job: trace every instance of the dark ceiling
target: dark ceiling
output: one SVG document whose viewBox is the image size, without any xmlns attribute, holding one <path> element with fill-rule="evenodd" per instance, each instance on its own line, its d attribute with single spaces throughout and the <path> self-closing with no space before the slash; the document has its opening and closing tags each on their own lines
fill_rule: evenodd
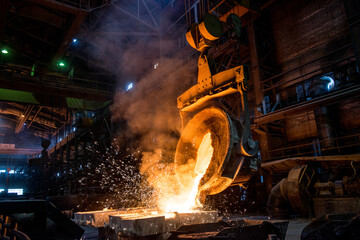
<svg viewBox="0 0 360 240">
<path fill-rule="evenodd" d="M 57 128 L 70 120 L 68 115 L 74 110 L 68 101 L 90 101 L 99 103 L 111 100 L 116 89 L 124 88 L 129 79 L 136 81 L 145 70 L 153 65 L 153 59 L 159 58 L 161 30 L 161 13 L 166 8 L 171 8 L 180 14 L 184 11 L 182 3 L 177 5 L 172 1 L 147 0 L 131 1 L 84 0 L 74 1 L 30 0 L 4 0 L 0 6 L 0 47 L 7 50 L 8 54 L 0 54 L 0 90 L 2 99 L 0 114 L 4 127 L 15 129 L 16 134 L 24 128 L 33 130 L 34 134 L 45 138 L 48 133 L 54 132 Z M 137 56 L 141 56 L 145 61 L 138 62 Z M 165 20 L 162 26 L 166 26 Z"/>
<path fill-rule="evenodd" d="M 125 90 L 129 82 L 135 82 L 142 78 L 159 60 L 170 56 L 186 46 L 185 33 L 189 25 L 196 20 L 194 14 L 190 14 L 200 2 L 195 0 L 140 0 L 134 1 L 120 0 L 3 0 L 0 6 L 0 48 L 8 50 L 7 54 L 0 54 L 0 98 L 1 104 L 0 119 L 17 132 L 25 126 L 36 135 L 46 138 L 47 134 L 53 134 L 58 128 L 71 120 L 69 116 L 75 111 L 95 110 L 112 100 L 115 90 Z M 219 15 L 235 6 L 238 1 L 213 0 L 207 1 L 209 9 Z M 201 12 L 198 8 L 199 16 L 201 19 Z"/>
</svg>

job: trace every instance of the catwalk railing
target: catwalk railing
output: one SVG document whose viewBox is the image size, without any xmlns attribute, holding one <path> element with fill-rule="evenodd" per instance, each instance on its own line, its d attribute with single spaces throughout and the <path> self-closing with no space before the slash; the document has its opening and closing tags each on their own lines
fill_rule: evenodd
<svg viewBox="0 0 360 240">
<path fill-rule="evenodd" d="M 71 90 L 90 91 L 98 94 L 107 95 L 111 96 L 115 90 L 116 86 L 114 82 L 110 80 L 96 80 L 88 78 L 83 78 L 75 77 L 73 78 L 62 73 L 52 72 L 54 73 L 45 73 L 39 72 L 34 75 L 36 76 L 31 76 L 31 70 L 32 69 L 20 66 L 4 65 L 0 65 L 0 77 L 1 81 L 6 81 L 16 83 L 25 83 L 35 85 L 59 88 L 67 89 Z M 103 79 L 103 77 L 99 76 L 99 79 Z"/>
<path fill-rule="evenodd" d="M 274 149 L 267 151 L 261 152 L 262 160 L 265 161 L 274 160 L 287 158 L 301 156 L 323 156 L 334 155 L 351 154 L 360 153 L 360 133 L 336 138 L 329 138 L 321 140 L 316 139 L 312 139 L 311 142 L 306 143 L 297 145 L 289 146 L 281 148 Z"/>
<path fill-rule="evenodd" d="M 261 81 L 262 85 L 263 92 L 265 92 L 281 87 L 283 88 L 298 84 L 303 81 L 324 73 L 340 66 L 355 60 L 355 55 L 353 54 L 350 55 L 345 53 L 353 46 L 350 44 L 343 46 L 338 49 L 304 64 L 281 73 L 263 80 Z M 289 80 L 288 76 L 297 73 L 297 77 L 291 77 Z M 340 58 L 336 57 L 340 53 L 346 56 Z M 321 61 L 327 60 L 326 64 Z M 317 65 L 319 67 L 313 67 Z"/>
</svg>

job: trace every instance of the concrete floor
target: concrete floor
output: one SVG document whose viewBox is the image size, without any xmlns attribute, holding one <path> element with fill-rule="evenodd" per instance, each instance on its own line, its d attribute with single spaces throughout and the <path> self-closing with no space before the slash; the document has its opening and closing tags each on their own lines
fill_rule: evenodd
<svg viewBox="0 0 360 240">
<path fill-rule="evenodd" d="M 98 238 L 98 229 L 96 228 L 85 226 L 81 226 L 84 230 L 85 231 L 82 239 L 87 240 L 100 240 L 100 238 Z"/>
<path fill-rule="evenodd" d="M 302 230 L 312 221 L 309 219 L 291 219 L 293 220 L 289 220 L 289 223 L 286 235 L 285 240 L 300 240 Z M 97 228 L 87 227 L 81 226 L 85 230 L 84 239 L 93 240 L 99 240 Z"/>
<path fill-rule="evenodd" d="M 292 219 L 294 220 L 290 220 L 289 223 L 286 235 L 285 240 L 300 240 L 302 230 L 310 223 L 311 223 L 311 220 L 309 219 Z"/>
</svg>

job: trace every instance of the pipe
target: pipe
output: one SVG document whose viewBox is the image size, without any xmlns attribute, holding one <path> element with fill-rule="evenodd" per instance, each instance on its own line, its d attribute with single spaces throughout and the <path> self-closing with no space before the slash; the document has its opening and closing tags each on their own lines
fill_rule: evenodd
<svg viewBox="0 0 360 240">
<path fill-rule="evenodd" d="M 276 100 L 275 104 L 271 110 L 270 112 L 272 112 L 277 108 L 275 107 L 280 106 L 280 95 L 278 92 L 276 95 Z"/>
<path fill-rule="evenodd" d="M 351 166 L 353 169 L 353 176 L 349 179 L 351 180 L 355 179 L 355 178 L 357 174 L 356 168 L 354 167 L 353 162 L 355 161 L 351 161 Z"/>
<path fill-rule="evenodd" d="M 33 120 L 34 117 L 30 117 L 27 119 L 32 120 L 38 123 L 52 128 L 56 128 L 55 123 L 54 121 L 50 121 L 40 117 L 39 115 L 38 117 Z M 23 114 L 23 112 L 17 109 L 13 108 L 8 108 L 5 110 L 0 110 L 0 114 L 6 114 L 13 115 L 19 117 L 21 117 Z"/>
<path fill-rule="evenodd" d="M 321 107 L 314 110 L 315 117 L 317 130 L 321 143 L 320 147 L 324 148 L 328 147 L 332 147 L 336 144 L 335 143 L 333 139 L 334 131 L 334 126 L 333 119 L 331 115 L 331 109 L 327 107 Z"/>
<path fill-rule="evenodd" d="M 291 209 L 291 207 L 289 203 L 287 198 L 286 191 L 287 178 L 283 178 L 279 183 L 272 188 L 269 196 L 266 209 L 270 217 L 277 218 L 282 218 L 287 217 L 289 213 L 289 209 Z"/>
</svg>

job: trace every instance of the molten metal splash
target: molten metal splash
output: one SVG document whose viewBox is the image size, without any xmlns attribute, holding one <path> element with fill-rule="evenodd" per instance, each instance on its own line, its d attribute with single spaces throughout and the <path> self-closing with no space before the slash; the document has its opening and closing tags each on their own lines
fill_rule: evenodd
<svg viewBox="0 0 360 240">
<path fill-rule="evenodd" d="M 173 196 L 169 196 L 165 199 L 166 203 L 161 205 L 165 206 L 165 212 L 177 212 L 182 213 L 189 212 L 193 212 L 196 207 L 202 207 L 201 203 L 198 200 L 199 194 L 198 190 L 200 182 L 206 171 L 210 163 L 214 150 L 211 144 L 211 133 L 209 132 L 205 134 L 199 147 L 197 153 L 196 165 L 193 171 L 192 182 L 185 188 L 181 189 L 179 194 Z M 179 176 L 180 178 L 183 176 Z"/>
</svg>

